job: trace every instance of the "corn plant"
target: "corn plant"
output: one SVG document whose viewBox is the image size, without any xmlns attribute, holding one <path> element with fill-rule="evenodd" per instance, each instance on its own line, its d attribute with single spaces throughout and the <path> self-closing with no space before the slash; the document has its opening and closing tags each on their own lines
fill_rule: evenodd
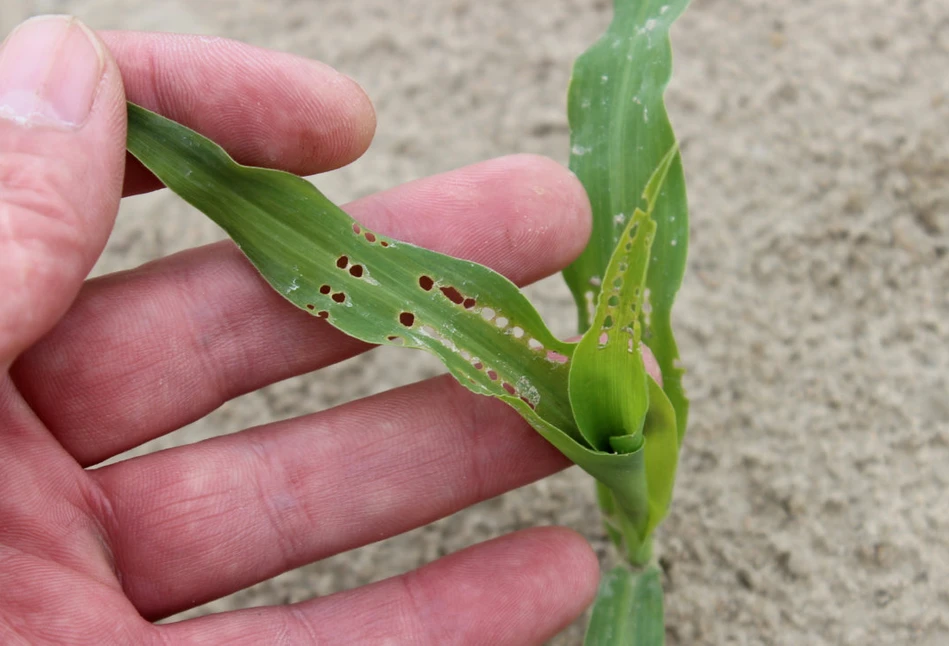
<svg viewBox="0 0 949 646">
<path fill-rule="evenodd" d="M 594 212 L 593 235 L 584 253 L 563 273 L 578 303 L 581 339 L 573 344 L 555 338 L 525 296 L 509 280 L 483 266 L 430 251 L 371 231 L 324 197 L 312 184 L 289 173 L 239 165 L 220 147 L 191 130 L 130 103 L 128 150 L 170 188 L 224 229 L 270 285 L 295 306 L 365 342 L 423 349 L 439 357 L 458 381 L 476 393 L 497 398 L 516 409 L 538 433 L 595 479 L 606 530 L 626 563 L 603 577 L 585 642 L 592 645 L 660 645 L 664 639 L 661 579 L 652 551 L 652 535 L 669 508 L 688 409 L 670 320 L 671 308 L 684 271 L 688 226 L 683 171 L 662 96 L 672 71 L 668 29 L 689 0 L 615 0 L 615 16 L 607 33 L 576 62 L 569 92 L 568 115 L 571 128 L 571 167 L 587 189 Z M 663 386 L 646 373 L 640 344 L 650 347 L 662 371 Z"/>
</svg>

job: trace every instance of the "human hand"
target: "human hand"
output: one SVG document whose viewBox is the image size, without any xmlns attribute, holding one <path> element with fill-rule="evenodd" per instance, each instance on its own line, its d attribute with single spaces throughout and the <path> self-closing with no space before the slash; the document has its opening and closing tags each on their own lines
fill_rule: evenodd
<svg viewBox="0 0 949 646">
<path fill-rule="evenodd" d="M 597 560 L 580 536 L 556 527 L 524 531 L 459 552 L 408 574 L 354 590 L 293 605 L 225 613 L 157 627 L 150 622 L 299 566 L 413 528 L 563 468 L 568 463 L 502 403 L 472 394 L 445 376 L 316 414 L 98 468 L 88 467 L 202 417 L 236 395 L 334 363 L 369 348 L 290 306 L 268 287 L 229 241 L 190 250 L 124 273 L 83 282 L 106 242 L 121 196 L 158 188 L 155 179 L 125 155 L 125 98 L 193 127 L 225 146 L 239 161 L 309 174 L 346 164 L 365 151 L 375 126 L 369 101 L 353 82 L 322 65 L 220 39 L 150 34 L 104 33 L 101 42 L 78 23 L 60 18 L 26 22 L 0 51 L 0 573 L 0 644 L 83 643 L 453 643 L 528 644 L 546 641 L 592 601 L 598 577 Z M 388 235 L 481 262 L 524 284 L 558 270 L 580 252 L 590 227 L 587 200 L 578 182 L 556 163 L 518 155 L 418 181 L 351 204 L 347 209 L 365 224 Z"/>
</svg>

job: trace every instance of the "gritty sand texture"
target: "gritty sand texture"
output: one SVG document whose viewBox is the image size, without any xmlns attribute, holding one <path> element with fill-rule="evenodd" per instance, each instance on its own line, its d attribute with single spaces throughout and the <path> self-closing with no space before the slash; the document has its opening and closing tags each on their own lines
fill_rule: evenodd
<svg viewBox="0 0 949 646">
<path fill-rule="evenodd" d="M 793 2 L 696 0 L 673 32 L 677 66 L 667 102 L 682 141 L 693 219 L 689 270 L 675 314 L 694 409 L 670 517 L 659 534 L 658 547 L 665 567 L 670 645 L 818 644 L 935 646 L 949 644 L 949 386 L 949 4 L 944 0 L 800 0 Z M 4 27 L 24 14 L 52 11 L 76 13 L 96 28 L 163 29 L 227 36 L 324 60 L 362 82 L 380 115 L 376 141 L 362 161 L 316 181 L 333 199 L 343 201 L 426 175 L 508 153 L 533 151 L 566 162 L 565 92 L 571 61 L 604 30 L 611 9 L 605 0 L 325 0 L 319 3 L 290 0 L 35 0 L 2 2 Z M 606 555 L 589 481 L 574 469 L 397 538 L 299 569 L 188 614 L 295 601 L 391 576 L 468 545 L 519 528 L 558 522 L 576 528 Z M 245 396 L 148 449 L 173 445 L 323 408 L 441 372 L 437 364 L 419 353 L 385 350 Z M 128 201 L 98 271 L 121 269 L 219 237 L 216 229 L 167 194 Z M 571 333 L 575 314 L 567 291 L 556 276 L 529 293 L 559 334 Z M 583 630 L 578 623 L 552 643 L 579 644 Z"/>
</svg>

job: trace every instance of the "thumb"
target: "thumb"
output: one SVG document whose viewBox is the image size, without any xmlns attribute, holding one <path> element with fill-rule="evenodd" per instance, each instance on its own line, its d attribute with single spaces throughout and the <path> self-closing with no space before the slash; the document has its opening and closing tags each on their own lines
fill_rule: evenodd
<svg viewBox="0 0 949 646">
<path fill-rule="evenodd" d="M 63 16 L 44 16 L 25 21 L 10 34 L 0 49 L 0 371 L 8 368 L 16 356 L 51 328 L 70 305 L 105 244 L 117 212 L 124 172 L 126 115 L 123 86 L 118 68 L 96 35 L 76 19 Z"/>
</svg>

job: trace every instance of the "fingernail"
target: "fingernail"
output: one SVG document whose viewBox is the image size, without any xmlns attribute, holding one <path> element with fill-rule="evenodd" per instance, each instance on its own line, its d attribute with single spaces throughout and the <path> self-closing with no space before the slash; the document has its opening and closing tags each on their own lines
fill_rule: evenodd
<svg viewBox="0 0 949 646">
<path fill-rule="evenodd" d="M 98 41 L 88 28 L 76 19 L 68 16 L 40 16 L 26 21 L 12 31 L 0 48 L 0 116 L 24 125 L 48 125 L 65 128 L 76 128 L 82 125 L 88 117 L 95 99 L 104 68 L 104 56 Z"/>
</svg>

